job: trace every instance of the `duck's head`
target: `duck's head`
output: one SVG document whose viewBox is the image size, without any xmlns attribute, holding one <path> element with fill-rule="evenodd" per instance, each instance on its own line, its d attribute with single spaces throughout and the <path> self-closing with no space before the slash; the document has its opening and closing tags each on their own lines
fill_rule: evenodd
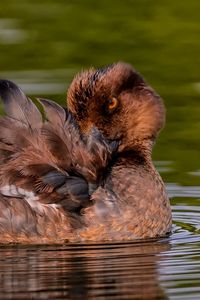
<svg viewBox="0 0 200 300">
<path fill-rule="evenodd" d="M 165 120 L 165 111 L 163 103 L 159 96 L 155 93 L 153 89 L 147 85 L 142 76 L 137 72 L 128 64 L 119 62 L 102 69 L 92 69 L 81 73 L 75 77 L 68 91 L 68 108 L 73 114 L 82 132 L 86 134 L 95 126 L 104 134 L 107 139 L 112 140 L 119 140 L 120 144 L 119 151 L 137 150 L 138 147 L 142 149 L 147 148 L 151 150 L 152 144 L 163 125 Z"/>
</svg>

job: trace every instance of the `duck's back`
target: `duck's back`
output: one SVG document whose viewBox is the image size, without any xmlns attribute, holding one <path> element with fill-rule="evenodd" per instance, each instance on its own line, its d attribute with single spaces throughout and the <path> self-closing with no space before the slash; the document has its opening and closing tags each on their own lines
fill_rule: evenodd
<svg viewBox="0 0 200 300">
<path fill-rule="evenodd" d="M 45 110 L 45 121 L 35 105 L 23 93 L 16 85 L 8 81 L 0 81 L 0 93 L 7 116 L 0 118 L 0 242 L 52 242 L 76 239 L 76 228 L 83 226 L 81 210 L 93 204 L 90 198 L 91 191 L 90 187 L 95 185 L 101 171 L 106 165 L 112 150 L 97 132 L 93 132 L 86 141 L 82 139 L 78 129 L 71 115 L 64 109 L 50 100 L 39 99 Z"/>
</svg>

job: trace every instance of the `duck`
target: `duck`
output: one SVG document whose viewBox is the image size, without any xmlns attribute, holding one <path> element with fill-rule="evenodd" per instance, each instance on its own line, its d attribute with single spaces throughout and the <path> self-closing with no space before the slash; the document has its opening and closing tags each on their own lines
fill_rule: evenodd
<svg viewBox="0 0 200 300">
<path fill-rule="evenodd" d="M 123 62 L 119 62 L 103 68 L 86 70 L 76 75 L 67 91 L 67 105 L 65 109 L 51 100 L 38 98 L 39 103 L 43 108 L 43 114 L 38 108 L 23 92 L 16 84 L 7 80 L 0 80 L 0 95 L 3 102 L 6 115 L 0 118 L 0 243 L 51 243 L 120 241 L 164 237 L 170 233 L 172 220 L 170 204 L 164 184 L 152 161 L 152 149 L 157 137 L 165 122 L 165 109 L 162 99 L 146 82 L 142 76 L 130 65 Z"/>
</svg>

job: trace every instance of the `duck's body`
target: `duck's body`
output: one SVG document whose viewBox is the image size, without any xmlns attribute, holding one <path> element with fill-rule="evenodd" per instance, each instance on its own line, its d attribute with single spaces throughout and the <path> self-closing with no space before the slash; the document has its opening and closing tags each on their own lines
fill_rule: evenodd
<svg viewBox="0 0 200 300">
<path fill-rule="evenodd" d="M 65 112 L 62 108 L 52 102 L 41 100 L 47 116 L 48 122 L 43 122 L 40 114 L 18 88 L 11 83 L 1 82 L 0 90 L 9 119 L 4 118 L 0 119 L 0 153 L 1 157 L 0 172 L 0 242 L 51 243 L 69 241 L 81 241 L 122 240 L 164 236 L 171 230 L 171 209 L 164 185 L 151 160 L 151 152 L 153 141 L 163 124 L 164 112 L 161 100 L 145 83 L 141 77 L 126 64 L 119 63 L 106 69 L 86 72 L 75 78 L 68 93 L 69 112 Z M 16 100 L 19 104 L 20 109 L 17 115 L 13 105 Z M 116 139 L 120 145 L 116 152 Z"/>
<path fill-rule="evenodd" d="M 90 212 L 85 216 L 90 226 L 79 233 L 86 239 L 107 240 L 125 240 L 165 236 L 167 232 L 170 232 L 171 224 L 171 210 L 165 188 L 163 182 L 153 165 L 146 164 L 146 162 L 142 165 L 129 157 L 125 160 L 119 157 L 111 172 L 102 186 L 92 196 L 94 200 L 95 204 L 93 208 L 89 208 Z M 95 233 L 91 236 L 92 231 Z"/>
</svg>

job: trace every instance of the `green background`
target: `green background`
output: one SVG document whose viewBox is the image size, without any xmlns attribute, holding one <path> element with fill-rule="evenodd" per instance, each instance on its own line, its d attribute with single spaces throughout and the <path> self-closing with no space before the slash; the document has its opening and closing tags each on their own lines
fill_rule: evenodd
<svg viewBox="0 0 200 300">
<path fill-rule="evenodd" d="M 166 182 L 178 183 L 182 185 L 199 185 L 200 156 L 200 28 L 199 22 L 200 1 L 144 0 L 77 1 L 33 0 L 1 0 L 0 9 L 0 77 L 16 81 L 30 96 L 46 96 L 64 104 L 66 96 L 66 90 L 75 73 L 91 66 L 99 67 L 120 60 L 131 63 L 146 79 L 164 99 L 167 109 L 167 123 L 156 144 L 153 155 L 156 164 Z"/>
</svg>

